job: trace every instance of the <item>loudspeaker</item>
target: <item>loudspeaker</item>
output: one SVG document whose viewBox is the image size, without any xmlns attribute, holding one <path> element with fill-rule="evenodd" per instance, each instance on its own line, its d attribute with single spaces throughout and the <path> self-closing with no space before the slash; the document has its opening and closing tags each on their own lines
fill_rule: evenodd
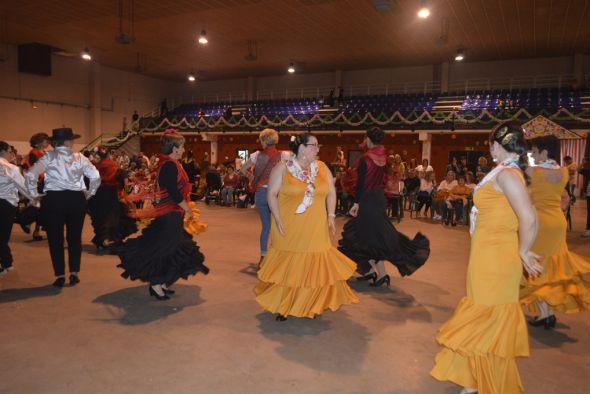
<svg viewBox="0 0 590 394">
<path fill-rule="evenodd" d="M 51 47 L 47 45 L 36 43 L 30 43 L 28 44 L 23 44 L 18 46 L 18 71 L 20 72 L 46 76 L 52 76 L 51 51 Z"/>
</svg>

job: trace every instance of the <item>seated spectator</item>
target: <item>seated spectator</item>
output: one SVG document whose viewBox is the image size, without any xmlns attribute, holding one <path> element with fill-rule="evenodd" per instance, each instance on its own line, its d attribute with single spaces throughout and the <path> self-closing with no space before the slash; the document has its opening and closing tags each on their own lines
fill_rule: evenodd
<svg viewBox="0 0 590 394">
<path fill-rule="evenodd" d="M 238 188 L 239 182 L 239 175 L 235 174 L 233 166 L 227 166 L 227 173 L 223 179 L 223 188 L 221 191 L 221 204 L 228 206 L 233 206 L 233 199 L 234 191 Z"/>
<path fill-rule="evenodd" d="M 446 205 L 446 200 L 449 196 L 452 189 L 458 184 L 456 180 L 455 171 L 448 171 L 445 179 L 438 186 L 433 198 L 435 211 L 434 220 L 442 220 L 443 206 Z"/>
<path fill-rule="evenodd" d="M 387 198 L 388 204 L 391 210 L 391 214 L 390 217 L 394 217 L 398 219 L 398 222 L 401 217 L 401 208 L 403 208 L 400 202 L 403 193 L 404 183 L 401 181 L 399 173 L 396 166 L 388 166 L 387 168 L 385 185 L 384 190 L 385 197 Z"/>
<path fill-rule="evenodd" d="M 416 170 L 418 173 L 423 172 L 425 173 L 434 171 L 433 167 L 430 165 L 428 159 L 423 159 L 422 162 L 422 164 L 417 166 L 416 169 Z"/>
<path fill-rule="evenodd" d="M 476 186 L 475 179 L 473 172 L 469 171 L 466 174 L 466 186 L 470 188 L 472 190 L 474 190 Z"/>
<path fill-rule="evenodd" d="M 217 192 L 222 188 L 222 180 L 221 176 L 219 172 L 214 165 L 210 165 L 205 177 L 207 188 L 210 193 Z"/>
<path fill-rule="evenodd" d="M 419 189 L 417 193 L 416 200 L 416 205 L 415 210 L 418 218 L 419 217 L 423 206 L 425 207 L 424 212 L 425 217 L 431 207 L 432 201 L 432 194 L 435 187 L 435 182 L 433 178 L 434 172 L 431 171 L 424 173 L 422 173 L 423 175 L 420 179 Z"/>
<path fill-rule="evenodd" d="M 476 176 L 480 173 L 484 174 L 484 176 L 491 170 L 488 164 L 487 158 L 483 156 L 480 156 L 478 160 L 478 164 L 476 168 Z"/>
<path fill-rule="evenodd" d="M 442 219 L 445 225 L 453 224 L 451 226 L 456 226 L 458 221 L 463 217 L 463 209 L 467 204 L 468 199 L 473 191 L 465 185 L 465 177 L 459 175 L 457 183 L 450 191 L 449 195 L 445 200 L 445 204 L 442 205 Z"/>
<path fill-rule="evenodd" d="M 420 186 L 420 179 L 418 178 L 416 169 L 411 169 L 409 170 L 408 171 L 408 175 L 406 179 L 404 180 L 404 184 L 406 191 L 407 196 L 412 196 L 416 194 Z"/>
<path fill-rule="evenodd" d="M 446 166 L 445 173 L 445 177 L 447 173 L 451 171 L 455 173 L 453 174 L 457 174 L 460 171 L 457 158 L 455 157 L 451 157 L 449 164 Z"/>
</svg>

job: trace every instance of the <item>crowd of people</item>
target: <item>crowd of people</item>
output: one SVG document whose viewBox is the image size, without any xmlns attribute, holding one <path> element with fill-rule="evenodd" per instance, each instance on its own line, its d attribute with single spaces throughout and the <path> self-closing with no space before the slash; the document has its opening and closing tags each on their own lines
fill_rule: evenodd
<svg viewBox="0 0 590 394">
<path fill-rule="evenodd" d="M 99 148 L 85 155 L 73 151 L 73 142 L 78 136 L 69 128 L 54 129 L 51 136 L 39 133 L 31 138 L 32 150 L 27 159 L 18 159 L 16 151 L 0 140 L 0 253 L 2 272 L 14 270 L 9 241 L 14 219 L 25 229 L 35 223 L 46 232 L 55 277 L 54 286 L 62 288 L 66 281 L 64 242 L 66 237 L 70 287 L 80 283 L 82 229 L 86 213 L 90 214 L 95 235 L 93 241 L 99 253 L 107 251 L 118 256 L 123 277 L 148 283 L 149 295 L 162 302 L 174 295 L 172 285 L 178 280 L 198 273 L 209 274 L 205 259 L 193 237 L 205 229 L 193 200 L 213 198 L 221 205 L 231 205 L 244 182 L 245 197 L 253 200 L 261 220 L 260 257 L 257 270 L 256 302 L 282 322 L 291 317 L 310 318 L 362 301 L 347 283 L 358 272 L 356 279 L 377 287 L 391 284 L 385 263 L 393 264 L 402 276 L 409 276 L 425 264 L 431 254 L 429 239 L 419 232 L 411 239 L 396 229 L 389 216 L 404 208 L 402 199 L 392 203 L 392 194 L 411 195 L 415 211 L 433 209 L 445 224 L 457 225 L 470 199 L 473 204 L 469 213 L 471 249 L 467 273 L 467 293 L 446 323 L 439 329 L 436 339 L 442 348 L 435 360 L 432 377 L 462 385 L 462 393 L 518 393 L 523 391 L 515 358 L 530 355 L 523 305 L 536 315 L 528 324 L 549 330 L 556 328 L 556 312 L 575 313 L 590 310 L 590 285 L 583 276 L 590 272 L 590 260 L 568 251 L 562 198 L 569 193 L 570 168 L 558 165 L 558 139 L 551 136 L 532 139 L 529 147 L 536 167 L 529 167 L 524 132 L 517 126 L 501 124 L 490 133 L 490 151 L 495 167 L 482 157 L 472 169 L 463 158 L 451 160 L 439 185 L 428 161 L 406 164 L 399 155 L 388 155 L 382 143 L 385 132 L 376 126 L 367 131 L 362 145 L 363 153 L 345 172 L 342 150 L 336 156 L 339 171 L 319 160 L 319 138 L 307 132 L 291 137 L 288 151 L 277 150 L 278 132 L 268 128 L 259 135 L 262 148 L 234 171 L 235 160 L 218 167 L 205 160 L 198 167 L 192 155 L 185 153 L 185 138 L 174 129 L 165 130 L 160 141 L 160 153 L 149 158 L 142 154 L 131 157 Z M 336 213 L 345 192 L 348 216 L 336 248 L 329 238 L 336 233 Z M 19 209 L 21 199 L 29 202 Z M 137 234 L 139 220 L 143 231 Z M 54 149 L 45 151 L 48 142 Z"/>
</svg>

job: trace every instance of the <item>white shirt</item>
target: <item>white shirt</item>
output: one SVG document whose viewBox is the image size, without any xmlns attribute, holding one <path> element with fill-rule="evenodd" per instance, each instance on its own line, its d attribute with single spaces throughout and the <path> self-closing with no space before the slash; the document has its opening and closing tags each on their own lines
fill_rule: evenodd
<svg viewBox="0 0 590 394">
<path fill-rule="evenodd" d="M 451 182 L 450 183 L 446 181 L 446 179 L 439 184 L 438 190 L 444 190 L 449 191 L 453 189 L 454 187 L 458 185 L 458 183 L 455 179 Z"/>
<path fill-rule="evenodd" d="M 434 185 L 432 180 L 428 181 L 422 178 L 421 180 L 420 178 L 420 191 L 424 191 L 429 193 L 433 191 Z"/>
<path fill-rule="evenodd" d="M 62 191 L 66 190 L 75 191 L 84 191 L 87 197 L 91 196 L 95 194 L 100 184 L 100 174 L 93 164 L 86 157 L 79 153 L 73 153 L 71 149 L 64 146 L 60 146 L 42 156 L 26 174 L 26 185 L 29 192 L 33 197 L 38 197 L 37 186 L 38 178 L 40 174 L 45 173 L 44 186 L 44 192 L 51 191 Z M 84 180 L 85 175 L 90 181 L 88 191 L 86 188 Z"/>
<path fill-rule="evenodd" d="M 32 198 L 26 189 L 24 177 L 21 175 L 19 167 L 9 162 L 4 158 L 0 158 L 0 199 L 4 199 L 14 206 L 18 206 L 19 197 L 18 194 L 19 192 L 31 200 Z"/>
<path fill-rule="evenodd" d="M 414 169 L 418 172 L 430 172 L 434 171 L 432 166 L 430 165 L 429 165 L 425 168 L 422 164 L 418 166 Z"/>
</svg>

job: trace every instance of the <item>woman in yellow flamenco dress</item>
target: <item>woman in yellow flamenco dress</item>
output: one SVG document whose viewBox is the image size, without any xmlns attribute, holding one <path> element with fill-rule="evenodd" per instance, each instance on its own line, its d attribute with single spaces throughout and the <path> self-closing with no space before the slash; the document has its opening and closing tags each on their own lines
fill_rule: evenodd
<svg viewBox="0 0 590 394">
<path fill-rule="evenodd" d="M 519 164 L 524 166 L 526 154 L 522 130 L 508 125 L 502 125 L 492 132 L 490 139 L 490 152 L 498 166 L 481 181 L 474 192 L 474 208 L 471 214 L 471 248 L 467 276 L 467 295 L 459 303 L 453 315 L 438 331 L 437 341 L 443 348 L 437 355 L 431 375 L 438 380 L 453 382 L 463 387 L 460 393 L 499 394 L 521 393 L 522 387 L 515 358 L 529 355 L 528 333 L 523 313 L 519 303 L 519 287 L 523 266 L 530 276 L 540 275 L 542 269 L 538 262 L 539 257 L 531 251 L 536 231 L 536 215 L 529 198 Z"/>
<path fill-rule="evenodd" d="M 332 175 L 324 163 L 316 159 L 319 147 L 316 137 L 309 134 L 302 134 L 291 138 L 289 146 L 296 155 L 274 167 L 269 180 L 268 201 L 273 218 L 271 225 L 270 246 L 258 272 L 259 283 L 255 289 L 256 299 L 262 308 L 277 315 L 276 321 L 284 321 L 289 316 L 313 318 L 328 309 L 335 311 L 345 304 L 358 303 L 358 298 L 346 282 L 355 272 L 356 264 L 341 253 L 331 243 L 329 232 L 335 233 L 335 213 L 336 199 Z"/>
<path fill-rule="evenodd" d="M 542 257 L 541 263 L 544 268 L 543 274 L 536 279 L 522 278 L 520 295 L 522 304 L 527 306 L 531 312 L 539 314 L 534 320 L 528 322 L 533 326 L 543 326 L 546 330 L 555 327 L 556 319 L 553 310 L 565 313 L 574 313 L 590 309 L 590 282 L 585 281 L 581 274 L 590 272 L 590 261 L 569 251 L 566 241 L 566 230 L 567 224 L 561 206 L 562 194 L 567 193 L 565 189 L 569 177 L 567 168 L 560 167 L 555 160 L 559 152 L 559 140 L 554 136 L 546 136 L 533 139 L 531 143 L 533 158 L 537 167 L 528 167 L 527 172 L 531 179 L 530 194 L 538 214 L 539 230 L 532 249 Z"/>
</svg>

